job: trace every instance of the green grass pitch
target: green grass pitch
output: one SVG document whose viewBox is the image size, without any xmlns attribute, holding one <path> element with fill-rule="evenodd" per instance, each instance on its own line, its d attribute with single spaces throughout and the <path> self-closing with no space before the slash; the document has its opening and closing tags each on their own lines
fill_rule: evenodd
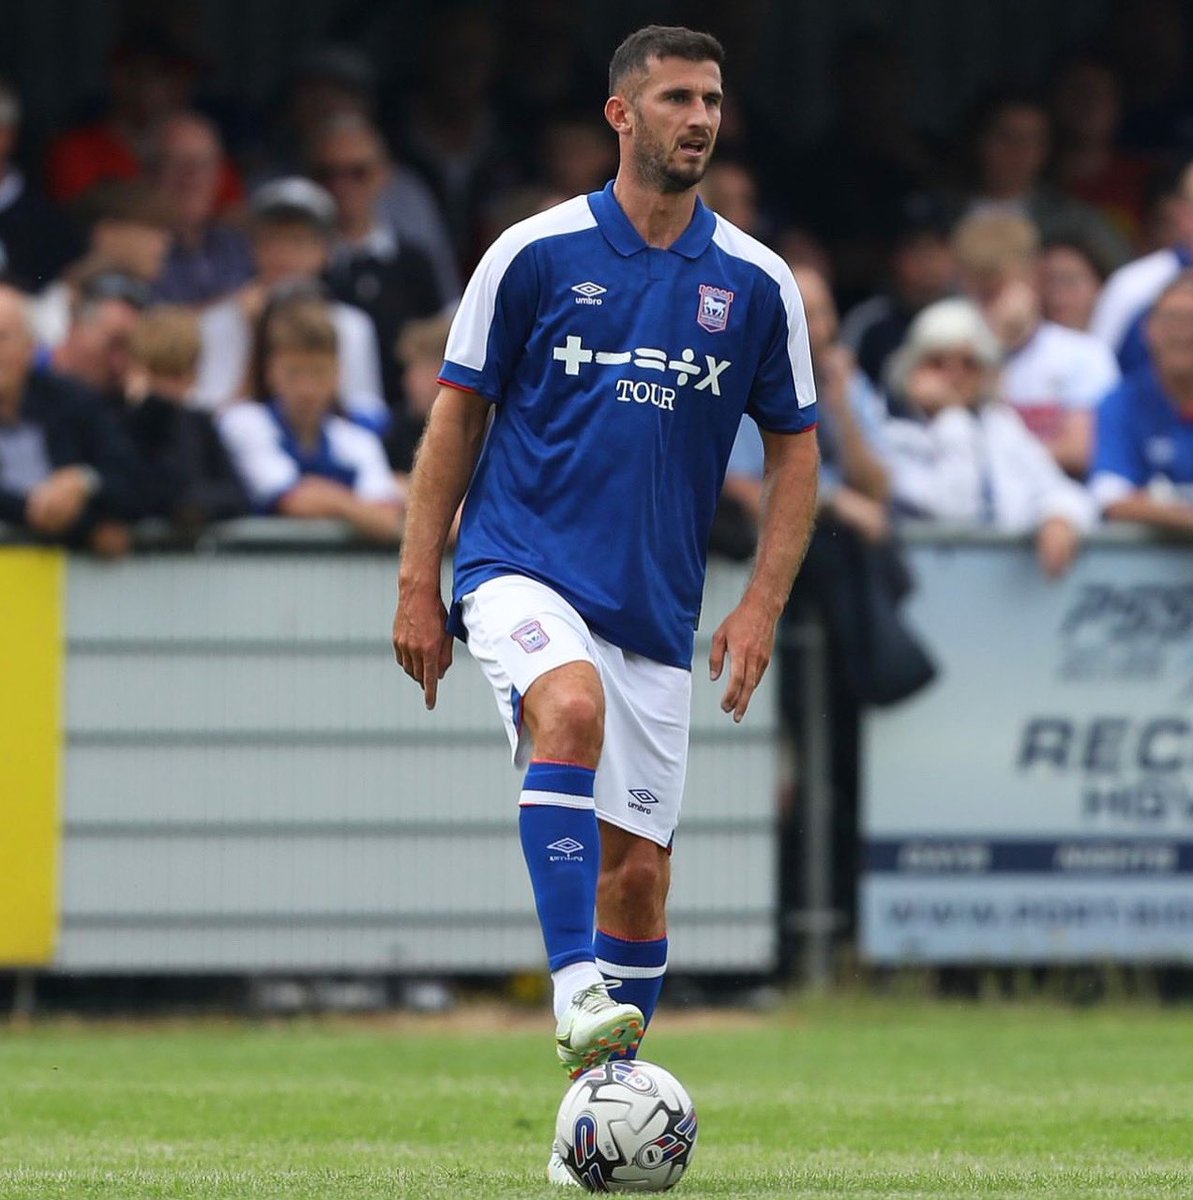
<svg viewBox="0 0 1193 1200">
<path fill-rule="evenodd" d="M 1075 1010 L 1038 1004 L 952 1005 L 870 1000 L 796 1005 L 770 1017 L 660 1018 L 646 1054 L 674 1071 L 694 1095 L 701 1123 L 696 1159 L 676 1197 L 1070 1197 L 1139 1199 L 1193 1196 L 1193 1016 L 1146 1005 Z M 0 1196 L 47 1200 L 60 1197 L 298 1198 L 320 1200 L 440 1197 L 547 1197 L 561 1193 L 542 1182 L 552 1120 L 565 1080 L 552 1061 L 550 1023 L 483 1013 L 444 1020 L 306 1021 L 293 1024 L 166 1023 L 113 1026 L 51 1022 L 25 1030 L 0 1028 Z"/>
</svg>

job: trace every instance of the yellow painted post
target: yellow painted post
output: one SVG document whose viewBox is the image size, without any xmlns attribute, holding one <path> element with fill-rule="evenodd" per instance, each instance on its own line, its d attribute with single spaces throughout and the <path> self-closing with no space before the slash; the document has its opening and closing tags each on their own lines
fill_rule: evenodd
<svg viewBox="0 0 1193 1200">
<path fill-rule="evenodd" d="M 33 966 L 49 964 L 53 956 L 58 927 L 58 867 L 60 839 L 60 761 L 63 738 L 62 715 L 65 555 L 57 550 L 0 547 L 0 966 Z"/>
</svg>

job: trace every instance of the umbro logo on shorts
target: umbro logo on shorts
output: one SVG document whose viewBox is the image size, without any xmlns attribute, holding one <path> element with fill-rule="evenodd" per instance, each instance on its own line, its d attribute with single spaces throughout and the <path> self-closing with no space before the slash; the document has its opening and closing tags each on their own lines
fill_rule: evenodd
<svg viewBox="0 0 1193 1200">
<path fill-rule="evenodd" d="M 650 791 L 646 789 L 628 789 L 631 800 L 627 802 L 629 808 L 647 815 L 651 815 L 651 806 L 659 803 L 659 799 Z"/>
</svg>

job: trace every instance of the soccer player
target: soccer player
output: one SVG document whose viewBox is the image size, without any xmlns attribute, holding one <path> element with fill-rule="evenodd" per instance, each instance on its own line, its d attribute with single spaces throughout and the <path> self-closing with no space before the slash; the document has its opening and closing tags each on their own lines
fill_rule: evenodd
<svg viewBox="0 0 1193 1200">
<path fill-rule="evenodd" d="M 665 903 L 685 772 L 694 634 L 699 615 L 710 526 L 738 422 L 747 411 L 763 431 L 766 471 L 757 562 L 744 596 L 713 635 L 711 678 L 731 664 L 721 708 L 740 722 L 771 656 L 774 633 L 811 528 L 817 471 L 814 388 L 802 303 L 790 271 L 776 255 L 708 210 L 696 196 L 720 127 L 722 49 L 713 37 L 681 28 L 649 26 L 630 35 L 613 55 L 605 115 L 619 139 L 619 174 L 603 191 L 575 198 L 509 228 L 488 250 L 466 290 L 449 337 L 439 392 L 414 469 L 393 634 L 396 657 L 433 706 L 452 657 L 452 634 L 464 639 L 491 682 L 524 780 L 518 821 L 554 985 L 558 1056 L 572 1076 L 614 1055 L 632 1055 L 657 1002 L 667 961 Z M 440 598 L 440 565 L 449 525 L 466 491 L 449 612 Z"/>
</svg>

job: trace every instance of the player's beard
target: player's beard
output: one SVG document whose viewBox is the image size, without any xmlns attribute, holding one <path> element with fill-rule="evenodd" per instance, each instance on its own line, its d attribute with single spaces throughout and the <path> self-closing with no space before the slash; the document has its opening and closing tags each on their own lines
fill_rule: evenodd
<svg viewBox="0 0 1193 1200">
<path fill-rule="evenodd" d="M 664 194 L 676 194 L 690 189 L 698 184 L 704 176 L 710 157 L 708 152 L 700 162 L 677 166 L 670 161 L 670 154 L 663 142 L 652 132 L 638 114 L 637 136 L 634 141 L 634 165 L 640 181 L 649 188 Z"/>
</svg>

